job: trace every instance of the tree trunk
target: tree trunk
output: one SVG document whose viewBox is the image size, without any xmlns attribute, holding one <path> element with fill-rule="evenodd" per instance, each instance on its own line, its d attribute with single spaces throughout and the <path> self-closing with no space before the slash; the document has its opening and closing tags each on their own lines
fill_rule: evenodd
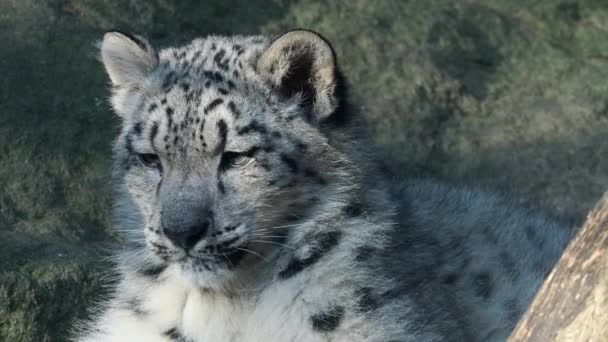
<svg viewBox="0 0 608 342">
<path fill-rule="evenodd" d="M 564 342 L 608 342 L 608 193 L 606 193 L 595 208 L 589 215 L 582 229 L 570 244 L 536 296 L 532 304 L 519 322 L 508 341 L 511 342 L 530 341 L 547 342 L 551 341 Z"/>
</svg>

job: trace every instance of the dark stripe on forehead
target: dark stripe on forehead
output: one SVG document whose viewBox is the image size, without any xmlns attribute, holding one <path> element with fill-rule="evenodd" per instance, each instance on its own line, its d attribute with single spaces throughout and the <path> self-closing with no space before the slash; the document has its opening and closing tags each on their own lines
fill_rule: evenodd
<svg viewBox="0 0 608 342">
<path fill-rule="evenodd" d="M 226 144 L 227 134 L 228 130 L 226 122 L 222 119 L 220 119 L 217 123 L 219 141 L 218 145 L 215 148 L 213 154 L 216 155 L 222 153 Z"/>
<path fill-rule="evenodd" d="M 154 122 L 150 130 L 149 138 L 151 146 L 152 145 L 153 145 L 154 140 L 158 132 L 159 126 L 158 122 Z"/>
<path fill-rule="evenodd" d="M 229 101 L 228 104 L 228 108 L 231 113 L 235 119 L 238 119 L 240 115 L 240 111 L 237 109 L 235 104 L 233 101 Z"/>
<path fill-rule="evenodd" d="M 209 103 L 203 110 L 204 114 L 207 114 L 212 110 L 218 106 L 223 103 L 223 100 L 219 98 L 217 98 Z"/>
</svg>

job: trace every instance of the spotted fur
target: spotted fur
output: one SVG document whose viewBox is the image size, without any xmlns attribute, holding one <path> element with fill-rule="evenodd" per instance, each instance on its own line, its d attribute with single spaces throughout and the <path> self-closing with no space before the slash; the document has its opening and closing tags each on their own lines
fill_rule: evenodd
<svg viewBox="0 0 608 342">
<path fill-rule="evenodd" d="M 374 161 L 358 120 L 348 112 L 334 54 L 328 43 L 314 32 L 292 31 L 274 40 L 264 36 L 206 37 L 182 47 L 164 49 L 157 53 L 144 38 L 115 32 L 107 33 L 101 46 L 102 59 L 113 85 L 112 105 L 122 120 L 122 130 L 114 145 L 117 225 L 129 241 L 117 259 L 119 279 L 112 296 L 82 330 L 79 341 L 504 341 L 571 235 L 571 230 L 542 214 L 512 205 L 509 201 L 483 191 L 414 180 L 395 185 Z"/>
</svg>

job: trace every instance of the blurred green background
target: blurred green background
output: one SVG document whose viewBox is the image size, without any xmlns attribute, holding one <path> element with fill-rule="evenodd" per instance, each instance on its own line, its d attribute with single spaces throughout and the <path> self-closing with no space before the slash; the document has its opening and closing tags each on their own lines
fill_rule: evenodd
<svg viewBox="0 0 608 342">
<path fill-rule="evenodd" d="M 465 183 L 477 183 L 492 189 L 514 193 L 521 200 L 542 205 L 555 214 L 581 220 L 608 186 L 608 139 L 608 0 L 549 0 L 377 1 L 243 0 L 191 1 L 145 0 L 0 0 L 0 341 L 64 341 L 75 318 L 84 316 L 87 307 L 102 295 L 103 252 L 117 237 L 111 232 L 110 145 L 119 123 L 107 106 L 108 84 L 93 47 L 104 31 L 117 28 L 145 34 L 158 48 L 207 34 L 260 33 L 275 34 L 291 28 L 308 28 L 318 31 L 332 41 L 351 86 L 355 108 L 363 114 L 386 162 L 402 176 L 430 176 Z"/>
</svg>

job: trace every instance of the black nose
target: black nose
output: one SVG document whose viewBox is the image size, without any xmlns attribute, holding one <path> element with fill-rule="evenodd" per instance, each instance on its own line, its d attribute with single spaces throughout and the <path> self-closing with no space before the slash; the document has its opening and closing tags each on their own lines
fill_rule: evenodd
<svg viewBox="0 0 608 342">
<path fill-rule="evenodd" d="M 195 246 L 207 233 L 211 224 L 211 219 L 206 217 L 203 221 L 191 226 L 171 225 L 163 226 L 163 232 L 173 243 L 187 250 L 188 250 Z"/>
</svg>

